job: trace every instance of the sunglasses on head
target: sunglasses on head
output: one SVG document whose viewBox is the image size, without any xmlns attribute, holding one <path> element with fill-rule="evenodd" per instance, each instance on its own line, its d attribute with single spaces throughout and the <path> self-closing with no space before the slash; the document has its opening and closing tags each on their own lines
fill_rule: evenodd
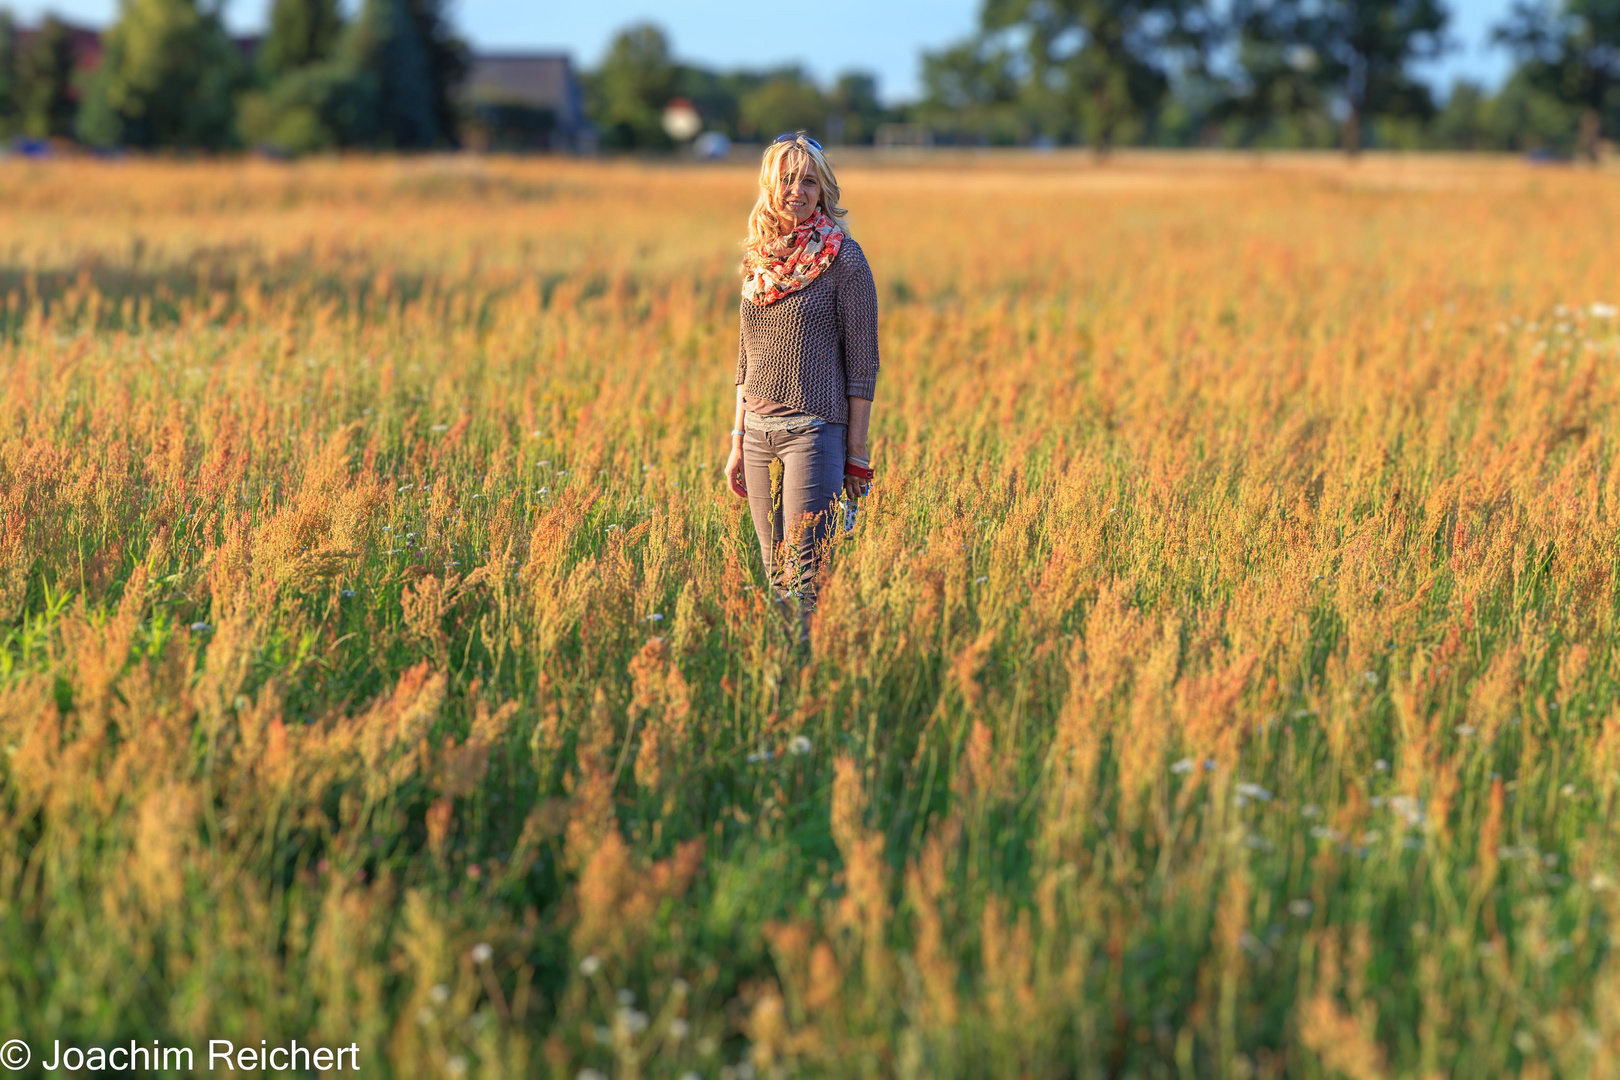
<svg viewBox="0 0 1620 1080">
<path fill-rule="evenodd" d="M 795 142 L 801 137 L 798 133 L 786 132 L 774 138 L 773 143 Z M 807 143 L 818 151 L 823 151 L 822 145 L 813 138 L 807 136 L 802 136 Z"/>
</svg>

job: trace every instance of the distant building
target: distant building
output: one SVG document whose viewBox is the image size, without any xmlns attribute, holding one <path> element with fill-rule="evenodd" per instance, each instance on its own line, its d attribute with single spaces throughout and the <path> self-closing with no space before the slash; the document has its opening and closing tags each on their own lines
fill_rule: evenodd
<svg viewBox="0 0 1620 1080">
<path fill-rule="evenodd" d="M 468 115 L 467 144 L 477 150 L 559 150 L 588 151 L 594 149 L 594 131 L 584 117 L 583 96 L 569 56 L 563 53 L 476 53 L 459 95 Z"/>
<path fill-rule="evenodd" d="M 68 22 L 64 20 L 58 20 L 67 31 L 71 44 L 75 71 L 89 73 L 99 66 L 102 52 L 100 31 Z M 28 50 L 43 28 L 43 24 L 35 27 L 17 27 L 15 33 L 15 46 L 19 55 Z"/>
</svg>

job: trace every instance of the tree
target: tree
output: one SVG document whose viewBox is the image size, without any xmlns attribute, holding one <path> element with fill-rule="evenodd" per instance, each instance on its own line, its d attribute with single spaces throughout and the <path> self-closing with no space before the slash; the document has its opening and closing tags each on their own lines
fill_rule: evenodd
<svg viewBox="0 0 1620 1080">
<path fill-rule="evenodd" d="M 916 111 L 916 117 L 953 138 L 1004 143 L 1020 142 L 1031 134 L 1028 111 L 1021 107 L 1023 88 L 1018 59 L 1006 42 L 982 35 L 923 57 L 924 98 Z"/>
<path fill-rule="evenodd" d="M 1448 48 L 1444 33 L 1450 15 L 1441 0 L 1242 0 L 1235 15 L 1246 47 L 1244 55 L 1254 66 L 1246 71 L 1247 79 L 1264 94 L 1281 94 L 1282 98 L 1264 98 L 1268 105 L 1285 107 L 1310 101 L 1307 89 L 1321 92 L 1342 107 L 1341 145 L 1352 156 L 1361 150 L 1366 119 L 1375 113 L 1426 119 L 1436 111 L 1430 90 L 1409 73 L 1412 62 L 1437 58 Z M 1298 74 L 1285 75 L 1279 60 Z"/>
<path fill-rule="evenodd" d="M 37 138 L 67 137 L 73 135 L 77 105 L 73 82 L 76 58 L 71 29 L 54 15 L 48 15 L 26 46 L 20 50 L 17 61 L 16 96 L 20 127 L 24 134 Z"/>
<path fill-rule="evenodd" d="M 770 139 L 783 132 L 805 130 L 814 137 L 824 138 L 830 107 L 826 98 L 800 68 L 792 67 L 773 73 L 762 83 L 743 97 L 739 104 L 741 133 L 746 136 L 755 136 L 763 140 Z"/>
<path fill-rule="evenodd" d="M 346 37 L 340 58 L 356 76 L 351 105 L 358 127 L 349 137 L 371 145 L 394 149 L 416 150 L 455 145 L 459 135 L 453 92 L 468 68 L 467 47 L 454 37 L 443 14 L 443 0 L 368 0 Z"/>
<path fill-rule="evenodd" d="M 77 126 L 82 138 L 101 146 L 127 145 L 145 148 L 220 149 L 235 143 L 234 96 L 244 76 L 241 56 L 225 31 L 217 7 L 200 8 L 195 0 L 123 0 L 118 20 L 103 37 L 102 61 L 88 83 Z"/>
<path fill-rule="evenodd" d="M 675 96 L 680 73 L 671 56 L 667 37 L 658 26 L 645 22 L 622 30 L 614 39 L 600 68 L 588 80 L 588 111 L 601 132 L 603 145 L 620 149 L 669 147 L 670 142 L 661 125 L 662 108 Z"/>
<path fill-rule="evenodd" d="M 15 20 L 10 9 L 0 8 L 0 136 L 11 134 L 16 124 L 17 112 L 16 87 L 17 59 Z"/>
<path fill-rule="evenodd" d="M 1494 38 L 1513 49 L 1529 82 L 1579 111 L 1578 145 L 1583 156 L 1596 162 L 1604 115 L 1620 85 L 1620 0 L 1563 0 L 1556 8 L 1547 0 L 1516 0 L 1510 18 L 1494 30 Z"/>
<path fill-rule="evenodd" d="M 275 0 L 270 12 L 268 31 L 258 56 L 258 63 L 265 77 L 271 80 L 330 58 L 335 52 L 345 27 L 336 0 Z"/>
<path fill-rule="evenodd" d="M 1172 70 L 1201 68 L 1217 26 L 1204 0 L 987 0 L 982 16 L 983 31 L 990 34 L 1016 33 L 1023 36 L 1023 97 L 1037 103 L 1043 98 L 1054 98 L 1059 110 L 1075 118 L 1085 140 L 1103 155 L 1122 137 L 1145 129 L 1167 96 Z"/>
</svg>

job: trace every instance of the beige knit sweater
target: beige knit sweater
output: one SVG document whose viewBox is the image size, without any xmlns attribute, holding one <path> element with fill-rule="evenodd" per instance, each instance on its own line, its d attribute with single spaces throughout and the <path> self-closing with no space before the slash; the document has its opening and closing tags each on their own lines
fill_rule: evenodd
<svg viewBox="0 0 1620 1080">
<path fill-rule="evenodd" d="M 837 424 L 848 423 L 848 396 L 873 399 L 879 366 L 876 290 L 871 270 L 858 243 L 846 237 L 834 262 L 806 287 L 762 308 L 745 299 L 740 303 L 740 337 L 736 381 L 748 397 L 775 402 Z"/>
</svg>

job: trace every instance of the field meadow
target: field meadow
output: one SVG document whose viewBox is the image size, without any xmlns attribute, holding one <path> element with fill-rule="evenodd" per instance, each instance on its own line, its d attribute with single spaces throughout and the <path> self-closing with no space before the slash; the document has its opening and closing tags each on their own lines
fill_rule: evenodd
<svg viewBox="0 0 1620 1080">
<path fill-rule="evenodd" d="M 1126 156 L 849 159 L 838 179 L 879 284 L 882 356 L 872 440 L 878 479 L 852 534 L 833 543 L 808 654 L 798 653 L 765 589 L 746 507 L 724 490 L 743 220 L 753 198 L 753 167 L 537 160 L 0 162 L 0 1037 L 63 1044 L 354 1043 L 365 1074 L 395 1077 L 1430 1078 L 1620 1076 L 1617 588 L 1620 192 L 1614 174 L 1486 159 Z"/>
</svg>

